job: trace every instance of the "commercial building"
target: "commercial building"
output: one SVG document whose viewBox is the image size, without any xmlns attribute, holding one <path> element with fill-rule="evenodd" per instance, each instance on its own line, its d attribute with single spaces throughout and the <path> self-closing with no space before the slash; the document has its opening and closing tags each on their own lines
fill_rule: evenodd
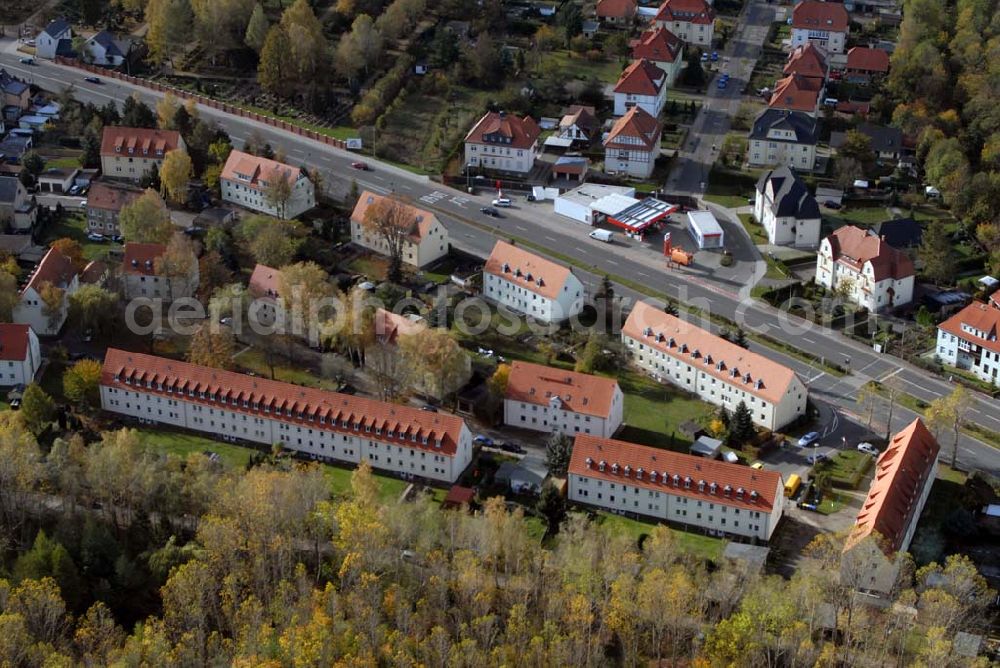
<svg viewBox="0 0 1000 668">
<path fill-rule="evenodd" d="M 639 201 L 634 199 L 635 191 L 634 187 L 587 183 L 565 192 L 555 198 L 554 203 L 554 212 L 571 219 L 589 225 L 593 225 L 600 222 L 601 211 L 607 207 L 600 206 L 601 202 L 626 202 Z"/>
<path fill-rule="evenodd" d="M 791 44 L 793 48 L 811 43 L 822 48 L 832 54 L 844 54 L 849 28 L 849 15 L 843 4 L 816 0 L 802 0 L 795 5 L 792 14 Z"/>
<path fill-rule="evenodd" d="M 605 173 L 619 174 L 647 180 L 653 173 L 656 161 L 660 154 L 660 145 L 663 125 L 641 105 L 632 106 L 620 119 L 616 120 L 603 142 L 605 150 Z"/>
<path fill-rule="evenodd" d="M 807 388 L 792 370 L 759 354 L 750 351 L 644 302 L 636 302 L 620 333 L 627 352 L 634 364 L 658 380 L 676 385 L 705 401 L 725 408 L 732 412 L 741 401 L 750 409 L 754 423 L 771 430 L 778 430 L 806 414 Z"/>
<path fill-rule="evenodd" d="M 687 212 L 687 230 L 699 249 L 705 249 L 724 248 L 724 231 L 711 211 L 704 210 Z"/>
<path fill-rule="evenodd" d="M 286 449 L 315 459 L 350 464 L 368 461 L 373 467 L 407 477 L 416 477 L 452 484 L 472 460 L 472 434 L 462 419 L 457 416 L 322 390 L 116 349 L 107 349 L 100 386 L 102 409 L 145 422 L 189 429 L 226 440 L 242 441 L 270 446 L 277 443 Z"/>
<path fill-rule="evenodd" d="M 220 187 L 223 200 L 262 213 L 284 219 L 294 218 L 315 207 L 316 203 L 314 185 L 306 174 L 299 168 L 272 160 L 239 151 L 232 150 L 220 175 Z M 280 201 L 273 196 L 272 183 L 282 179 L 288 182 L 287 198 Z"/>
<path fill-rule="evenodd" d="M 614 116 L 624 116 L 630 109 L 639 106 L 654 119 L 658 118 L 665 104 L 668 85 L 666 72 L 644 58 L 632 62 L 622 73 L 614 88 Z"/>
<path fill-rule="evenodd" d="M 975 301 L 938 326 L 938 330 L 936 355 L 946 364 L 970 371 L 983 381 L 1000 385 L 1000 311 L 1000 301 L 994 301 L 990 304 Z"/>
<path fill-rule="evenodd" d="M 815 165 L 818 131 L 816 119 L 805 112 L 777 109 L 766 109 L 757 117 L 749 134 L 748 151 L 748 163 L 753 166 L 769 166 L 786 165 L 802 171 L 811 171 Z"/>
<path fill-rule="evenodd" d="M 821 215 L 816 199 L 809 192 L 805 185 L 789 167 L 784 166 L 764 173 L 757 182 L 754 206 L 754 218 L 764 227 L 770 244 L 803 247 L 816 247 L 819 243 L 821 228 Z"/>
<path fill-rule="evenodd" d="M 626 442 L 577 434 L 568 470 L 569 500 L 619 513 L 632 514 L 683 525 L 709 534 L 766 541 L 770 539 L 782 516 L 784 504 L 782 476 L 778 472 L 753 468 Z"/>
<path fill-rule="evenodd" d="M 848 225 L 840 228 L 821 242 L 816 264 L 816 283 L 843 296 L 848 300 L 871 311 L 877 311 L 907 304 L 912 300 L 915 278 L 913 261 L 903 252 L 891 246 L 879 237 L 855 226 Z"/>
<path fill-rule="evenodd" d="M 114 126 L 105 126 L 102 133 L 101 156 L 102 173 L 104 177 L 138 182 L 155 166 L 158 170 L 162 169 L 164 159 L 167 153 L 176 149 L 186 150 L 185 143 L 178 131 Z"/>
<path fill-rule="evenodd" d="M 589 434 L 605 438 L 613 436 L 620 426 L 623 418 L 623 396 L 617 380 L 514 360 L 511 366 L 504 402 L 504 423 L 510 426 L 551 433 Z"/>
<path fill-rule="evenodd" d="M 582 283 L 569 268 L 544 258 L 504 241 L 497 241 L 484 267 L 483 274 L 483 297 L 500 305 L 544 323 L 558 323 L 576 315 L 582 310 L 585 295 Z"/>
<path fill-rule="evenodd" d="M 38 336 L 53 336 L 59 332 L 68 315 L 70 296 L 75 293 L 79 286 L 78 274 L 71 260 L 57 250 L 50 248 L 29 277 L 13 310 L 13 322 L 29 325 Z M 41 296 L 51 287 L 62 290 L 61 298 L 58 304 L 51 308 L 45 302 Z"/>
<path fill-rule="evenodd" d="M 668 29 L 686 43 L 696 45 L 706 50 L 712 47 L 714 32 L 715 11 L 707 0 L 665 0 L 660 7 L 654 19 L 654 25 Z"/>
<path fill-rule="evenodd" d="M 38 338 L 27 324 L 1 323 L 0 328 L 0 386 L 26 385 L 32 382 L 42 360 Z"/>
<path fill-rule="evenodd" d="M 465 139 L 465 163 L 468 169 L 506 172 L 523 175 L 530 173 L 534 166 L 537 149 L 537 141 L 541 131 L 537 123 L 530 116 L 518 117 L 501 111 L 486 113 L 470 131 Z"/>
<path fill-rule="evenodd" d="M 384 255 L 390 255 L 385 235 L 366 224 L 366 216 L 391 216 L 393 220 L 386 222 L 390 229 L 398 228 L 404 237 L 401 258 L 404 264 L 419 268 L 429 265 L 447 255 L 450 245 L 448 232 L 433 213 L 402 202 L 394 197 L 374 193 L 366 190 L 360 196 L 351 215 L 351 238 L 355 244 Z"/>
</svg>

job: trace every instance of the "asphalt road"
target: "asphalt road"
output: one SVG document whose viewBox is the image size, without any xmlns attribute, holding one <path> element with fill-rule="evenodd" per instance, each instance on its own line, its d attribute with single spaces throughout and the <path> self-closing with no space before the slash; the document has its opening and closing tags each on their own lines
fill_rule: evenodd
<svg viewBox="0 0 1000 668">
<path fill-rule="evenodd" d="M 486 218 L 478 210 L 492 195 L 472 195 L 434 183 L 424 176 L 366 158 L 375 170 L 363 173 L 349 167 L 358 156 L 253 121 L 204 108 L 199 113 L 218 122 L 239 146 L 254 132 L 283 149 L 289 161 L 319 168 L 330 189 L 344 193 L 353 179 L 362 187 L 381 193 L 392 192 L 438 214 L 456 247 L 486 257 L 497 238 L 514 237 L 554 251 L 578 264 L 576 271 L 592 293 L 604 273 L 627 277 L 655 291 L 741 323 L 745 329 L 766 333 L 780 341 L 849 365 L 854 373 L 840 379 L 782 353 L 756 345 L 751 346 L 796 370 L 806 381 L 824 416 L 824 428 L 832 439 L 839 440 L 840 417 L 857 411 L 856 390 L 867 380 L 891 377 L 905 391 L 927 402 L 951 392 L 951 384 L 819 326 L 801 320 L 748 298 L 749 286 L 711 283 L 708 278 L 668 269 L 649 253 L 620 244 L 604 244 L 588 239 L 584 230 L 541 224 L 529 207 L 506 210 L 502 220 Z M 19 64 L 14 43 L 9 39 L 0 41 L 0 65 L 17 76 L 26 78 L 46 90 L 58 92 L 72 83 L 78 100 L 103 105 L 109 100 L 120 101 L 133 94 L 153 105 L 161 96 L 143 88 L 103 78 L 101 84 L 87 84 L 81 71 L 43 61 L 31 66 Z M 959 462 L 968 467 L 1000 472 L 1000 450 L 964 436 L 959 445 Z M 1000 402 L 982 397 L 968 418 L 992 430 L 1000 431 Z M 893 429 L 901 427 L 914 415 L 897 407 L 894 413 Z M 616 292 L 626 300 L 646 297 L 620 286 Z M 578 266 L 593 268 L 582 272 Z"/>
</svg>

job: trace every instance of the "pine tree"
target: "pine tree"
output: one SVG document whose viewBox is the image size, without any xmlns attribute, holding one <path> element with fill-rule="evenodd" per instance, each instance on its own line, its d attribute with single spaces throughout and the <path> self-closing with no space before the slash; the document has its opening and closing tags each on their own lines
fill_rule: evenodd
<svg viewBox="0 0 1000 668">
<path fill-rule="evenodd" d="M 741 347 L 745 349 L 749 348 L 749 343 L 747 339 L 745 331 L 741 327 L 737 329 L 735 334 L 732 340 L 732 342 Z"/>
<path fill-rule="evenodd" d="M 258 2 L 255 6 L 250 18 L 245 35 L 245 44 L 259 54 L 260 54 L 267 38 L 270 27 L 268 20 L 261 5 Z"/>
<path fill-rule="evenodd" d="M 553 535 L 558 533 L 560 525 L 566 516 L 566 502 L 564 497 L 554 485 L 548 484 L 543 489 L 535 509 L 546 519 L 548 534 Z"/>
<path fill-rule="evenodd" d="M 560 477 L 566 474 L 572 451 L 572 439 L 566 434 L 557 432 L 551 435 L 546 444 L 546 465 L 552 475 Z"/>
<path fill-rule="evenodd" d="M 751 411 L 744 401 L 740 401 L 734 412 L 730 422 L 730 444 L 741 445 L 747 443 L 755 436 L 755 428 L 753 424 Z"/>
</svg>

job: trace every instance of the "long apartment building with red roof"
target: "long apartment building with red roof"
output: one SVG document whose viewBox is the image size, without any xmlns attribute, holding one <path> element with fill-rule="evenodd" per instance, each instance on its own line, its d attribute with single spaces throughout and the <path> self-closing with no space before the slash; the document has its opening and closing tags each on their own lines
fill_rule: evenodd
<svg viewBox="0 0 1000 668">
<path fill-rule="evenodd" d="M 1000 385 L 1000 301 L 993 301 L 989 304 L 979 301 L 975 301 L 938 326 L 938 330 L 936 355 L 945 363 L 963 369 L 969 370 L 985 382 Z"/>
<path fill-rule="evenodd" d="M 315 207 L 316 201 L 314 184 L 300 168 L 273 160 L 239 151 L 232 150 L 221 172 L 219 181 L 222 199 L 248 209 L 284 219 L 294 218 Z M 279 200 L 275 196 L 275 184 L 282 181 L 288 184 L 287 197 Z"/>
<path fill-rule="evenodd" d="M 780 473 L 631 443 L 578 433 L 575 440 L 567 475 L 569 500 L 621 513 L 639 515 L 688 526 L 713 535 L 769 540 L 782 517 L 784 500 L 784 483 Z"/>
<path fill-rule="evenodd" d="M 513 244 L 503 241 L 497 241 L 484 267 L 482 297 L 515 312 L 529 316 L 542 323 L 558 323 L 576 315 L 582 310 L 585 290 L 581 281 L 575 276 L 570 268 L 542 257 Z"/>
<path fill-rule="evenodd" d="M 107 126 L 103 128 L 101 148 L 101 167 L 103 177 L 138 182 L 155 166 L 159 171 L 162 167 L 166 154 L 177 149 L 187 149 L 184 140 L 177 131 L 116 126 Z"/>
<path fill-rule="evenodd" d="M 806 414 L 807 388 L 794 371 L 762 355 L 755 353 L 644 302 L 636 302 L 622 329 L 622 340 L 633 363 L 659 380 L 674 384 L 708 402 L 733 411 L 742 400 L 750 410 L 754 423 L 771 430 L 778 430 Z"/>
<path fill-rule="evenodd" d="M 107 349 L 102 371 L 100 392 L 103 410 L 146 422 L 184 428 L 231 441 L 268 445 L 279 444 L 284 448 L 318 460 L 352 464 L 368 461 L 374 468 L 409 477 L 417 477 L 452 484 L 472 461 L 472 433 L 460 417 L 262 378 L 118 349 Z"/>
</svg>

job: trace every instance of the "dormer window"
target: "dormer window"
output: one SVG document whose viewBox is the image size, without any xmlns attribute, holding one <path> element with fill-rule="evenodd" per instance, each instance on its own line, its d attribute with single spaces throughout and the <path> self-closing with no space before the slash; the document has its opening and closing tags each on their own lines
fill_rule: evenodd
<svg viewBox="0 0 1000 668">
<path fill-rule="evenodd" d="M 606 462 L 605 460 L 601 460 L 598 465 L 598 470 L 601 472 L 605 472 Z"/>
<path fill-rule="evenodd" d="M 636 479 L 641 480 L 643 479 L 644 469 L 640 466 L 636 471 Z"/>
<path fill-rule="evenodd" d="M 619 467 L 618 463 L 613 463 L 612 468 L 611 470 L 613 474 L 618 474 L 619 472 Z"/>
<path fill-rule="evenodd" d="M 691 477 L 689 476 L 688 476 L 684 478 L 684 486 L 686 489 L 690 489 L 693 481 Z M 677 476 L 675 476 L 675 481 L 677 478 Z"/>
<path fill-rule="evenodd" d="M 717 488 L 718 488 L 717 484 L 714 482 L 709 485 L 709 493 L 713 495 L 717 494 Z"/>
<path fill-rule="evenodd" d="M 587 457 L 585 461 L 585 464 L 588 469 L 592 468 L 593 462 L 592 458 L 588 457 Z"/>
<path fill-rule="evenodd" d="M 699 480 L 698 483 L 698 491 L 700 492 L 704 492 L 706 483 L 704 480 Z"/>
</svg>

